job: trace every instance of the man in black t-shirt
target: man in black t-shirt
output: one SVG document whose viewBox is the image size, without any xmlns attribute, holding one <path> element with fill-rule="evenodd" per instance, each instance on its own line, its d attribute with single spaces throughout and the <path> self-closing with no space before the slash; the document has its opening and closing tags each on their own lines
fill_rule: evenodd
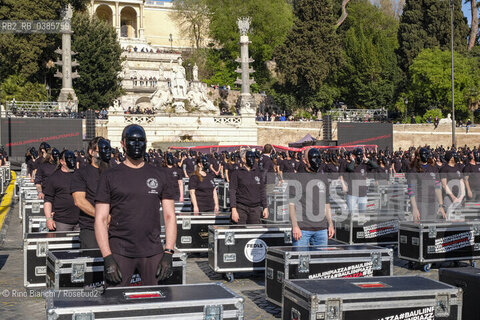
<svg viewBox="0 0 480 320">
<path fill-rule="evenodd" d="M 463 176 L 462 169 L 459 165 L 459 161 L 458 154 L 454 151 L 447 151 L 445 154 L 445 159 L 448 163 L 440 168 L 440 174 L 442 186 L 444 193 L 444 204 L 447 209 L 447 214 L 450 214 L 460 206 L 462 202 L 465 195 L 465 186 L 463 180 Z"/>
<path fill-rule="evenodd" d="M 327 176 L 319 172 L 322 161 L 320 153 L 318 149 L 312 148 L 306 153 L 307 161 L 306 173 L 293 175 L 284 175 L 289 187 L 289 214 L 292 226 L 293 245 L 303 247 L 313 245 L 328 245 L 328 239 L 332 238 L 335 232 L 331 215 L 331 211 L 329 197 L 329 188 Z"/>
<path fill-rule="evenodd" d="M 173 186 L 167 183 L 167 179 L 163 171 L 159 170 L 144 161 L 147 140 L 144 129 L 138 125 L 129 125 L 123 129 L 121 144 L 126 154 L 126 160 L 122 163 L 105 171 L 100 177 L 95 202 L 95 230 L 96 238 L 104 260 L 106 284 L 110 286 L 128 286 L 135 269 L 139 271 L 142 281 L 142 285 L 156 285 L 160 281 L 170 277 L 172 273 L 172 258 L 176 237 L 176 219 L 174 211 L 174 195 Z M 166 237 L 164 250 L 161 237 L 160 205 L 162 205 Z M 108 215 L 112 216 L 108 226 Z"/>
<path fill-rule="evenodd" d="M 81 210 L 79 219 L 81 248 L 86 249 L 99 248 L 95 236 L 94 228 L 95 206 L 95 197 L 99 178 L 101 173 L 110 167 L 111 153 L 112 150 L 109 142 L 102 137 L 96 137 L 90 141 L 88 148 L 88 152 L 90 163 L 75 172 L 70 187 L 70 191 L 77 207 Z"/>
<path fill-rule="evenodd" d="M 466 186 L 467 198 L 469 200 L 476 200 L 476 201 L 480 200 L 480 157 L 478 151 L 474 150 L 473 152 L 469 152 L 468 157 L 469 162 L 468 162 L 463 169 L 465 188 Z"/>
</svg>

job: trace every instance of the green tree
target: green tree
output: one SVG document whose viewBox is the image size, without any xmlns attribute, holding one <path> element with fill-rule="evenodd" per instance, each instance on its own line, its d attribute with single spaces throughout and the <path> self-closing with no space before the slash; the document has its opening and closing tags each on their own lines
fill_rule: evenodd
<svg viewBox="0 0 480 320">
<path fill-rule="evenodd" d="M 450 21 L 450 13 L 449 0 L 407 0 L 400 20 L 400 24 L 398 34 L 399 48 L 397 53 L 398 55 L 399 66 L 405 71 L 407 71 L 415 58 L 423 49 L 438 47 L 443 50 L 449 49 L 451 40 Z M 467 45 L 467 38 L 469 31 L 467 21 L 462 12 L 462 0 L 454 0 L 454 50 L 460 52 L 465 52 Z"/>
<path fill-rule="evenodd" d="M 265 62 L 271 60 L 273 56 L 274 49 L 283 43 L 287 33 L 292 26 L 293 20 L 293 15 L 291 6 L 284 0 L 208 0 L 208 4 L 211 13 L 210 30 L 211 36 L 228 55 L 229 59 L 233 60 L 240 55 L 239 38 L 240 35 L 238 30 L 237 23 L 237 18 L 248 16 L 252 18 L 249 35 L 251 43 L 249 48 L 250 54 L 254 60 L 253 66 L 256 71 L 254 76 L 257 83 L 262 84 L 269 82 L 269 74 Z"/>
<path fill-rule="evenodd" d="M 0 86 L 0 93 L 1 99 L 0 103 L 4 104 L 6 101 L 10 101 L 14 99 L 17 101 L 47 101 L 47 92 L 46 88 L 42 84 L 29 82 L 26 78 L 18 75 L 12 75 L 7 78 Z"/>
<path fill-rule="evenodd" d="M 26 78 L 30 81 L 37 82 L 43 82 L 46 72 L 46 62 L 58 56 L 54 52 L 61 42 L 59 34 L 0 34 L 0 83 L 11 75 L 19 75 Z M 67 3 L 71 3 L 76 10 L 83 10 L 88 2 L 88 0 L 39 0 L 34 1 L 28 0 L 0 0 L 0 20 L 59 20 L 62 10 Z"/>
<path fill-rule="evenodd" d="M 295 22 L 285 41 L 275 52 L 275 56 L 278 69 L 283 79 L 286 90 L 297 97 L 300 102 L 309 104 L 317 100 L 315 98 L 326 81 L 339 67 L 341 63 L 341 41 L 335 30 L 335 25 L 337 18 L 333 8 L 333 1 L 300 0 L 295 3 Z"/>
<path fill-rule="evenodd" d="M 122 94 L 121 81 L 119 74 L 122 69 L 121 48 L 117 40 L 116 30 L 109 24 L 95 17 L 90 17 L 89 13 L 78 13 L 73 16 L 72 27 L 74 31 L 72 38 L 72 50 L 78 53 L 75 57 L 79 63 L 78 72 L 81 77 L 74 80 L 74 88 L 79 99 L 79 105 L 81 109 L 97 109 L 111 105 L 112 101 Z"/>
<path fill-rule="evenodd" d="M 190 38 L 193 46 L 198 49 L 202 46 L 205 38 L 208 34 L 208 28 L 210 12 L 207 4 L 207 0 L 173 0 L 173 7 L 174 9 L 171 14 L 172 17 L 180 28 L 182 34 Z"/>
<path fill-rule="evenodd" d="M 452 98 L 451 93 L 451 53 L 448 51 L 443 51 L 439 49 L 425 49 L 415 58 L 410 68 L 411 80 L 410 90 L 408 94 L 409 104 L 409 110 L 413 109 L 416 114 L 423 114 L 429 109 L 440 108 L 443 114 L 451 113 Z M 455 100 L 455 108 L 457 118 L 465 118 L 471 115 L 472 109 L 476 107 L 480 99 L 480 67 L 477 59 L 454 52 Z"/>
<path fill-rule="evenodd" d="M 338 71 L 338 85 L 342 93 L 342 99 L 350 106 L 373 108 L 386 107 L 392 107 L 396 99 L 397 89 L 402 76 L 401 71 L 398 67 L 395 51 L 398 47 L 397 37 L 398 23 L 394 16 L 385 14 L 367 0 L 358 0 L 350 3 L 348 16 L 341 28 L 343 36 L 344 67 Z"/>
</svg>

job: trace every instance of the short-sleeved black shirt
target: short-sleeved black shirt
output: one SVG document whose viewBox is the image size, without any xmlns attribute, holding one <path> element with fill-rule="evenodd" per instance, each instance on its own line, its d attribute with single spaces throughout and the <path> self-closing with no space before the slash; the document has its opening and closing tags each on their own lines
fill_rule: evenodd
<svg viewBox="0 0 480 320">
<path fill-rule="evenodd" d="M 164 167 L 160 167 L 159 170 L 164 171 L 166 177 L 168 182 L 172 187 L 174 191 L 174 200 L 178 201 L 180 198 L 180 191 L 178 181 L 182 180 L 183 174 L 182 170 L 179 168 L 175 166 L 171 167 L 173 168 Z"/>
<path fill-rule="evenodd" d="M 34 182 L 35 184 L 39 184 L 42 186 L 42 190 L 45 188 L 47 179 L 54 173 L 57 168 L 56 164 L 52 164 L 50 163 L 46 162 L 39 165 L 36 173 Z"/>
<path fill-rule="evenodd" d="M 469 177 L 468 180 L 470 187 L 472 191 L 476 191 L 478 193 L 480 190 L 480 165 L 476 164 L 473 165 L 469 163 L 463 168 L 463 172 L 464 176 Z"/>
<path fill-rule="evenodd" d="M 453 184 L 453 187 L 449 187 L 454 195 L 458 197 L 460 192 L 460 185 L 461 181 L 463 178 L 463 171 L 459 164 L 455 164 L 453 167 L 447 164 L 440 169 L 440 177 L 441 179 L 445 178 L 447 179 L 447 183 L 451 185 Z"/>
<path fill-rule="evenodd" d="M 300 230 L 313 231 L 323 230 L 328 228 L 328 221 L 326 218 L 326 205 L 330 203 L 329 185 L 327 180 L 327 176 L 321 173 L 314 173 L 292 174 L 291 173 L 284 176 L 285 181 L 288 181 L 288 185 L 289 203 L 294 203 L 296 210 L 296 217 Z"/>
<path fill-rule="evenodd" d="M 197 202 L 198 207 L 200 212 L 210 212 L 214 211 L 214 207 L 215 205 L 213 196 L 213 192 L 215 187 L 214 177 L 214 173 L 208 172 L 201 182 L 197 175 L 192 175 L 189 180 L 189 190 L 195 190 L 195 195 Z"/>
<path fill-rule="evenodd" d="M 54 221 L 56 221 L 67 224 L 75 225 L 78 223 L 80 210 L 75 206 L 73 198 L 70 192 L 70 185 L 73 177 L 73 173 L 64 172 L 59 169 L 54 172 L 48 179 L 48 180 L 43 191 L 45 195 L 45 202 L 49 202 L 52 203 L 52 212 L 56 213 L 53 216 Z"/>
<path fill-rule="evenodd" d="M 162 199 L 174 199 L 174 190 L 167 182 L 164 172 L 146 163 L 140 169 L 131 168 L 122 163 L 114 167 L 106 170 L 100 177 L 95 202 L 110 204 L 110 211 L 111 219 L 109 229 L 109 240 L 111 252 L 128 257 L 149 257 L 162 252 L 163 248 L 161 241 L 160 207 Z"/>
<path fill-rule="evenodd" d="M 92 166 L 93 165 L 88 164 L 87 166 L 81 168 L 74 173 L 71 183 L 70 188 L 70 193 L 79 192 L 86 192 L 86 200 L 94 206 L 95 206 L 95 198 L 99 179 L 100 175 L 99 169 Z M 94 230 L 94 217 L 91 216 L 80 210 L 79 224 L 81 229 Z"/>
<path fill-rule="evenodd" d="M 280 167 L 280 171 L 285 172 L 295 172 L 295 169 L 297 165 L 295 160 L 293 159 L 286 159 L 282 161 Z"/>
</svg>

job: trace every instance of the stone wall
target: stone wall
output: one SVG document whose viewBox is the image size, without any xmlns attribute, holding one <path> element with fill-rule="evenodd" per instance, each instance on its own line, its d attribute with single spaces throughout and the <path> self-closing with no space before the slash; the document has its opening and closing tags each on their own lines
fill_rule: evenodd
<svg viewBox="0 0 480 320">
<path fill-rule="evenodd" d="M 257 122 L 258 134 L 258 145 L 263 145 L 267 143 L 286 146 L 290 143 L 299 140 L 309 133 L 312 136 L 317 139 L 322 139 L 322 121 L 296 122 L 277 122 Z M 334 126 L 334 135 L 336 139 L 336 123 Z"/>
<path fill-rule="evenodd" d="M 419 146 L 427 144 L 433 147 L 442 145 L 445 146 L 450 146 L 452 143 L 452 128 L 450 124 L 439 125 L 435 130 L 433 124 L 398 124 L 394 126 L 394 149 L 398 149 L 400 147 L 405 150 L 407 148 L 411 146 Z M 480 126 L 470 128 L 468 135 L 465 127 L 456 128 L 456 134 L 457 146 L 464 146 L 462 145 L 475 146 L 480 144 Z"/>
</svg>

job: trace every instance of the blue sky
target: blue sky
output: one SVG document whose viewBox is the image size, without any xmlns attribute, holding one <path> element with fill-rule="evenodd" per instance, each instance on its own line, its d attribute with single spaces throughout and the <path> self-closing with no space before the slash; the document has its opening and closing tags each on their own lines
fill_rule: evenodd
<svg viewBox="0 0 480 320">
<path fill-rule="evenodd" d="M 470 25 L 471 21 L 471 7 L 469 3 L 464 3 L 462 8 L 465 16 L 467 17 L 469 25 Z"/>
</svg>

